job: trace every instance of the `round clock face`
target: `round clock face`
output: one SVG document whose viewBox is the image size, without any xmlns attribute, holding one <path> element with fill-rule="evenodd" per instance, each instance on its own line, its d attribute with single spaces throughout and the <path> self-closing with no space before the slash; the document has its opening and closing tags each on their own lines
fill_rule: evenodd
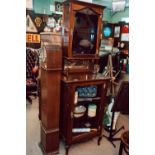
<svg viewBox="0 0 155 155">
<path fill-rule="evenodd" d="M 103 30 L 104 37 L 110 37 L 110 36 L 112 32 L 110 27 L 105 27 Z"/>
</svg>

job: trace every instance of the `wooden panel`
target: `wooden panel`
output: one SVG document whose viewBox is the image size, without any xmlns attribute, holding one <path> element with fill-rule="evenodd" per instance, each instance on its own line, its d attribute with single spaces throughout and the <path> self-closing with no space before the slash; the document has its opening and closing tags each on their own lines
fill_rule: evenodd
<svg viewBox="0 0 155 155">
<path fill-rule="evenodd" d="M 47 71 L 43 69 L 42 70 L 42 77 L 43 79 L 41 85 L 42 83 L 42 88 L 41 86 L 42 92 L 42 109 L 41 107 L 42 115 L 42 121 L 45 127 L 48 128 L 54 128 L 58 126 L 59 124 L 59 112 L 60 94 L 60 82 L 61 78 L 60 71 Z"/>
<path fill-rule="evenodd" d="M 69 38 L 69 29 L 70 25 L 68 24 L 70 24 L 69 19 L 70 21 L 70 16 L 69 9 L 70 5 L 68 4 L 64 5 L 63 6 L 63 13 L 64 11 L 63 16 L 63 21 L 64 33 L 62 45 L 63 47 L 63 54 L 64 56 L 68 56 L 68 52 Z"/>
<path fill-rule="evenodd" d="M 63 16 L 63 22 L 64 28 L 69 29 L 69 25 L 70 15 L 69 8 L 70 10 L 70 5 L 68 4 L 64 5 L 63 6 L 63 13 L 64 11 Z"/>
<path fill-rule="evenodd" d="M 41 66 L 41 80 L 40 78 L 41 84 L 41 107 L 40 105 L 41 111 L 41 144 L 45 154 L 51 154 L 58 153 L 59 145 L 59 119 L 60 99 L 60 89 L 62 61 L 62 52 L 57 50 L 53 51 L 54 50 L 53 45 L 52 46 L 48 46 L 47 53 L 47 60 L 48 68 L 45 68 Z"/>
<path fill-rule="evenodd" d="M 74 100 L 74 89 L 73 87 L 69 87 L 64 83 L 62 81 L 62 89 L 61 94 L 62 92 L 61 101 L 61 106 L 60 121 L 60 129 L 62 132 L 61 134 L 66 138 L 68 143 L 71 143 L 72 139 L 71 134 L 72 128 L 72 124 L 71 113 L 73 105 L 72 104 Z"/>
<path fill-rule="evenodd" d="M 50 46 L 45 46 L 47 53 L 46 52 L 47 56 L 47 61 L 46 65 L 47 63 L 47 68 L 52 69 L 58 69 L 62 68 L 62 51 L 60 46 L 55 46 L 51 45 L 53 46 L 48 45 Z"/>
<path fill-rule="evenodd" d="M 75 11 L 80 10 L 87 7 L 93 9 L 96 13 L 101 14 L 103 13 L 103 8 L 105 7 L 97 5 L 89 3 L 82 3 L 74 2 L 72 3 L 73 9 L 73 10 L 77 10 Z"/>
<path fill-rule="evenodd" d="M 103 131 L 101 130 L 97 132 L 95 132 L 85 133 L 75 137 L 73 137 L 73 139 L 72 143 L 77 143 L 75 142 L 83 141 L 81 142 L 88 140 L 97 136 L 100 136 L 101 135 L 101 131 Z"/>
<path fill-rule="evenodd" d="M 47 86 L 48 92 L 48 96 L 49 96 L 47 100 L 47 101 L 49 105 L 48 106 L 48 122 L 47 127 L 50 128 L 55 128 L 59 126 L 59 112 L 60 96 L 60 84 L 61 76 L 60 71 L 57 71 L 53 72 L 49 71 L 48 73 L 47 71 L 48 77 L 48 88 Z"/>
<path fill-rule="evenodd" d="M 119 89 L 118 93 L 115 98 L 115 103 L 113 107 L 112 111 L 120 111 L 126 114 L 129 114 L 129 82 L 127 81 L 123 81 L 121 84 L 120 88 Z"/>
<path fill-rule="evenodd" d="M 41 120 L 46 127 L 47 121 L 47 113 L 48 115 L 47 106 L 47 94 L 48 96 L 47 87 L 47 80 L 46 71 L 45 70 L 41 68 Z"/>
<path fill-rule="evenodd" d="M 42 127 L 41 128 L 41 138 L 42 144 L 41 142 L 43 150 L 46 154 L 50 153 L 51 154 L 58 153 L 59 151 L 59 133 L 58 129 L 57 131 L 51 131 L 49 132 Z"/>
<path fill-rule="evenodd" d="M 98 26 L 97 37 L 96 50 L 96 54 L 99 54 L 99 46 L 101 38 L 101 33 L 102 19 L 102 15 L 98 16 Z"/>
</svg>

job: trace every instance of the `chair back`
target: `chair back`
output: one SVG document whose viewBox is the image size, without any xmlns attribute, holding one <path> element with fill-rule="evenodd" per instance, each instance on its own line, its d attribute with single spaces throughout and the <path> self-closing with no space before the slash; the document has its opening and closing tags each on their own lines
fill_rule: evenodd
<svg viewBox="0 0 155 155">
<path fill-rule="evenodd" d="M 121 84 L 121 85 L 117 94 L 115 98 L 114 107 L 113 105 L 112 111 L 115 112 L 119 112 L 119 111 L 125 114 L 129 114 L 129 81 L 123 81 Z"/>
<path fill-rule="evenodd" d="M 35 66 L 39 66 L 39 60 L 38 51 L 36 50 L 32 50 L 34 49 L 27 48 L 26 51 L 26 79 L 30 78 L 35 79 L 38 75 L 38 71 L 34 73 L 33 70 L 33 69 Z"/>
</svg>

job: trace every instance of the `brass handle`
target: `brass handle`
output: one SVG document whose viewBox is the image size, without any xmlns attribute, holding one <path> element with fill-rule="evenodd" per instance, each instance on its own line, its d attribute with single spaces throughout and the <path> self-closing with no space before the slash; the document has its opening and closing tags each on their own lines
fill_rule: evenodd
<svg viewBox="0 0 155 155">
<path fill-rule="evenodd" d="M 70 33 L 71 31 L 71 36 L 73 36 L 73 29 L 71 29 L 71 30 Z"/>
<path fill-rule="evenodd" d="M 106 88 L 106 84 L 104 84 L 103 88 L 104 86 L 104 90 Z"/>
<path fill-rule="evenodd" d="M 71 112 L 71 117 L 73 120 L 73 112 Z"/>
</svg>

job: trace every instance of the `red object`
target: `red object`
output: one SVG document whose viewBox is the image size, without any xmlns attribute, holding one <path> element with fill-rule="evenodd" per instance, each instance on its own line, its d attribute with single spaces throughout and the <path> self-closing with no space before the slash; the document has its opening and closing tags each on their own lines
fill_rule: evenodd
<svg viewBox="0 0 155 155">
<path fill-rule="evenodd" d="M 129 33 L 129 26 L 128 25 L 124 25 L 122 28 L 122 33 Z"/>
<path fill-rule="evenodd" d="M 26 81 L 26 85 L 32 84 L 32 79 L 27 79 Z"/>
<path fill-rule="evenodd" d="M 38 70 L 38 66 L 35 66 L 32 70 L 33 73 L 36 73 Z"/>
<path fill-rule="evenodd" d="M 126 71 L 126 65 L 127 64 L 123 63 L 123 71 Z"/>
<path fill-rule="evenodd" d="M 127 55 L 129 54 L 128 50 L 124 50 L 123 53 Z"/>
</svg>

